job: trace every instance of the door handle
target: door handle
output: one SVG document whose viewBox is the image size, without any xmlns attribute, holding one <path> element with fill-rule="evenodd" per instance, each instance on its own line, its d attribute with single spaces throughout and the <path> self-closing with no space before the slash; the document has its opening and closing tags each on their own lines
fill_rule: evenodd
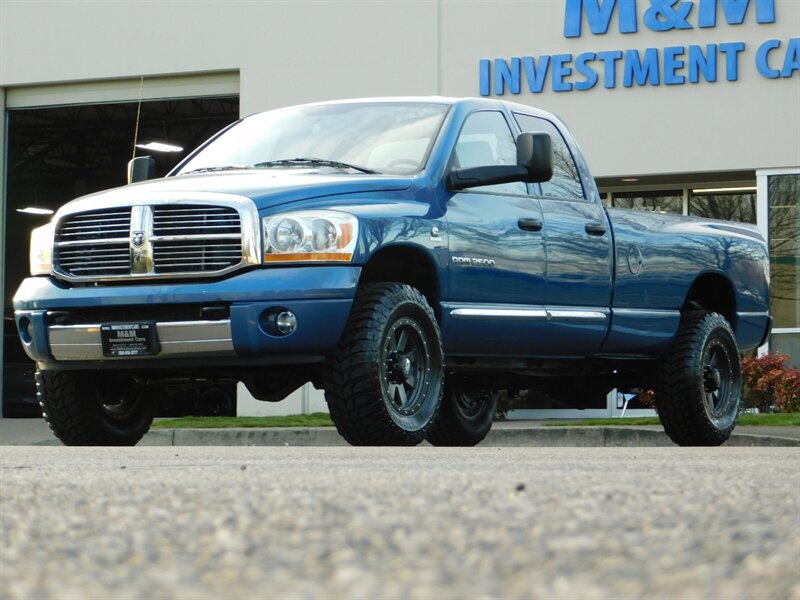
<svg viewBox="0 0 800 600">
<path fill-rule="evenodd" d="M 543 226 L 542 221 L 538 219 L 526 218 L 520 218 L 518 221 L 518 227 L 523 230 L 530 231 L 540 231 Z"/>
<path fill-rule="evenodd" d="M 597 236 L 603 236 L 606 232 L 606 226 L 600 223 L 587 223 L 585 227 L 585 231 L 590 235 Z"/>
</svg>

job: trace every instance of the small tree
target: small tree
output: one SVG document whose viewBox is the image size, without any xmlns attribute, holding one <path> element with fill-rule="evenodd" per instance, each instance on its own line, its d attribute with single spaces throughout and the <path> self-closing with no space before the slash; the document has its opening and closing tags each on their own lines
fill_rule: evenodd
<svg viewBox="0 0 800 600">
<path fill-rule="evenodd" d="M 793 412 L 800 411 L 800 371 L 788 364 L 788 356 L 778 352 L 770 352 L 760 357 L 746 358 L 742 359 L 743 376 L 746 387 L 745 392 L 745 401 L 748 406 L 758 408 L 760 412 Z"/>
</svg>

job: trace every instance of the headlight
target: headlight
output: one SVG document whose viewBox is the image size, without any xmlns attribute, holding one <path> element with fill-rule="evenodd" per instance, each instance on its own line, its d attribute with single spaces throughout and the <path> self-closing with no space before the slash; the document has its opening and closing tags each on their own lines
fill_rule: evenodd
<svg viewBox="0 0 800 600">
<path fill-rule="evenodd" d="M 358 235 L 358 221 L 355 216 L 335 211 L 321 210 L 285 213 L 262 218 L 264 253 L 264 262 L 287 262 L 310 261 L 322 262 L 333 261 L 351 261 L 356 244 Z"/>
<path fill-rule="evenodd" d="M 50 274 L 52 267 L 52 253 L 54 237 L 54 224 L 52 223 L 34 229 L 31 233 L 29 258 L 31 275 L 41 275 Z"/>
</svg>

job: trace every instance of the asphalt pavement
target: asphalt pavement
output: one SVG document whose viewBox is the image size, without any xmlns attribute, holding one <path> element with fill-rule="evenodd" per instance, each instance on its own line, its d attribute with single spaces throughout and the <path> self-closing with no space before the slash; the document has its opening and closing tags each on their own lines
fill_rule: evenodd
<svg viewBox="0 0 800 600">
<path fill-rule="evenodd" d="M 334 599 L 629 598 L 800 599 L 800 453 L 797 448 L 427 448 L 164 447 L 88 448 L 5 446 L 0 454 L 0 597 L 10 600 L 39 599 Z"/>
</svg>

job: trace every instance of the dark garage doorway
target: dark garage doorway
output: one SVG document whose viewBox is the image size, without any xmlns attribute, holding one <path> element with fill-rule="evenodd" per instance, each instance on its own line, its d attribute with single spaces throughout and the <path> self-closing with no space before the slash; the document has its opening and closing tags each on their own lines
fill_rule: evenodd
<svg viewBox="0 0 800 600">
<path fill-rule="evenodd" d="M 83 195 L 126 184 L 126 163 L 132 158 L 138 113 L 139 122 L 137 144 L 156 142 L 182 148 L 175 153 L 136 148 L 136 156 L 151 155 L 156 161 L 156 176 L 163 176 L 192 150 L 225 126 L 239 118 L 239 96 L 198 97 L 113 103 L 11 109 L 7 110 L 7 158 L 6 233 L 2 241 L 5 260 L 4 313 L 6 327 L 11 323 L 12 297 L 23 278 L 28 274 L 28 244 L 31 230 L 48 222 L 51 217 L 38 211 L 54 211 L 68 201 Z M 12 372 L 21 368 L 18 353 L 4 353 L 3 400 L 3 415 L 31 412 L 32 390 L 21 390 Z"/>
</svg>

